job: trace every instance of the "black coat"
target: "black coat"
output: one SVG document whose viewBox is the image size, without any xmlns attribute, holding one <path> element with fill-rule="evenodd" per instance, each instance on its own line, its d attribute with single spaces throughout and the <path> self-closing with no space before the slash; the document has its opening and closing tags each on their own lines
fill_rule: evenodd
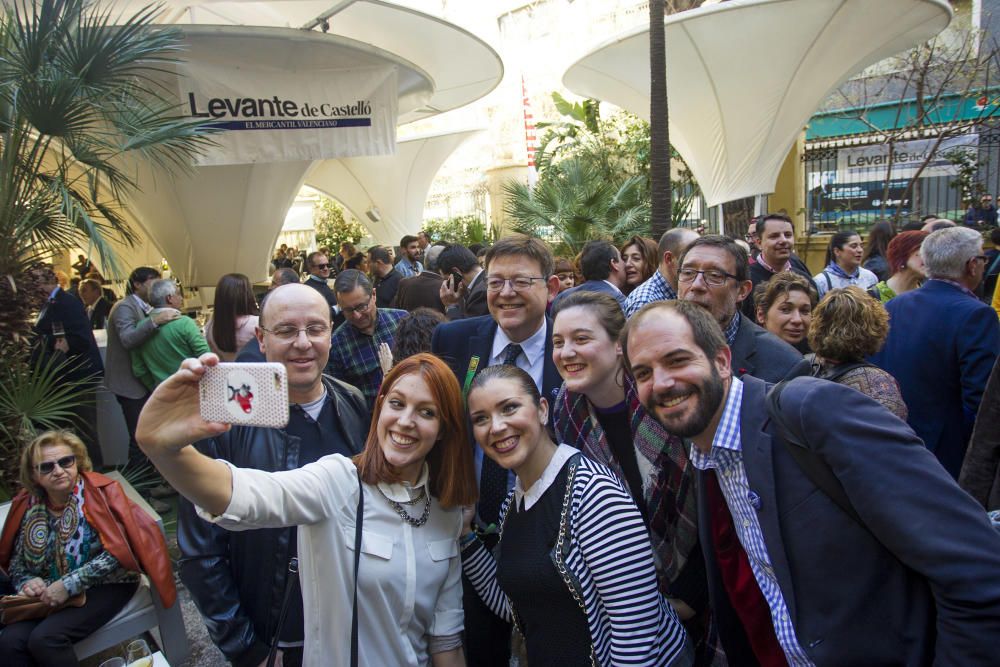
<svg viewBox="0 0 1000 667">
<path fill-rule="evenodd" d="M 82 301 L 58 287 L 45 306 L 41 316 L 34 326 L 34 332 L 37 336 L 36 345 L 37 352 L 48 355 L 54 352 L 55 337 L 53 333 L 53 322 L 61 322 L 69 349 L 67 356 L 74 364 L 65 374 L 67 379 L 78 380 L 92 374 L 103 375 L 103 364 L 93 332 Z"/>
</svg>

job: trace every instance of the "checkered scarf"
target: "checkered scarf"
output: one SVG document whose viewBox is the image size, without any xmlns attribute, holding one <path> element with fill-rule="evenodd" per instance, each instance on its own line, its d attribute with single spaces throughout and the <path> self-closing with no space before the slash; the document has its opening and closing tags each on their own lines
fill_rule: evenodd
<svg viewBox="0 0 1000 667">
<path fill-rule="evenodd" d="M 688 462 L 688 456 L 681 439 L 668 434 L 654 417 L 648 414 L 639 401 L 633 378 L 626 374 L 625 385 L 626 400 L 631 420 L 631 429 L 637 454 L 650 463 L 651 467 L 640 465 L 647 515 L 650 520 L 651 541 L 656 558 L 661 593 L 669 595 L 670 585 L 680 573 L 697 542 L 697 514 L 694 469 Z M 555 400 L 555 428 L 558 441 L 578 448 L 588 457 L 609 467 L 624 481 L 625 477 L 619 463 L 613 456 L 603 429 L 586 396 L 567 391 L 564 383 Z"/>
</svg>

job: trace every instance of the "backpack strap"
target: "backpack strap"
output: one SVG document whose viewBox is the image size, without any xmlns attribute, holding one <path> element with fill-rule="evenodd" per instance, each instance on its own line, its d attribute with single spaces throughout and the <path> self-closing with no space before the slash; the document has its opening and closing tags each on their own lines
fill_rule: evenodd
<svg viewBox="0 0 1000 667">
<path fill-rule="evenodd" d="M 850 372 L 859 368 L 871 367 L 875 367 L 874 365 L 864 361 L 852 362 L 838 365 L 830 369 L 825 373 L 818 375 L 817 377 L 833 382 L 837 382 Z"/>
<path fill-rule="evenodd" d="M 780 381 L 767 392 L 766 401 L 769 418 L 776 428 L 778 438 L 809 480 L 822 491 L 842 510 L 861 525 L 865 525 L 855 509 L 841 483 L 827 463 L 806 444 L 803 438 L 797 437 L 781 410 L 780 401 L 781 393 L 787 385 L 787 381 Z"/>
<path fill-rule="evenodd" d="M 833 289 L 832 281 L 827 271 L 825 269 L 821 272 L 823 276 L 827 285 L 827 292 Z"/>
</svg>

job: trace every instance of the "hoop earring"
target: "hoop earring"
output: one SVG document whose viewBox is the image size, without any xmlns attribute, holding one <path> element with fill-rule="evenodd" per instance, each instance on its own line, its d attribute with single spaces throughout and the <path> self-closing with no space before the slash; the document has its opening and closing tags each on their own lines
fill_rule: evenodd
<svg viewBox="0 0 1000 667">
<path fill-rule="evenodd" d="M 615 377 L 615 381 L 617 386 L 624 388 L 624 377 L 625 373 L 623 365 L 620 365 L 616 372 Z"/>
</svg>

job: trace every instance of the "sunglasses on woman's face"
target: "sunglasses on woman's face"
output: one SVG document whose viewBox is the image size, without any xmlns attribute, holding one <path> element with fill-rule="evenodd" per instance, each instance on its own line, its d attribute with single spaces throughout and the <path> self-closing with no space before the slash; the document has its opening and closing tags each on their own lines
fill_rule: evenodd
<svg viewBox="0 0 1000 667">
<path fill-rule="evenodd" d="M 62 457 L 54 461 L 46 461 L 38 464 L 37 468 L 39 473 L 43 475 L 51 474 L 54 470 L 57 464 L 61 469 L 66 470 L 76 465 L 76 455 L 70 455 L 68 456 Z"/>
</svg>

